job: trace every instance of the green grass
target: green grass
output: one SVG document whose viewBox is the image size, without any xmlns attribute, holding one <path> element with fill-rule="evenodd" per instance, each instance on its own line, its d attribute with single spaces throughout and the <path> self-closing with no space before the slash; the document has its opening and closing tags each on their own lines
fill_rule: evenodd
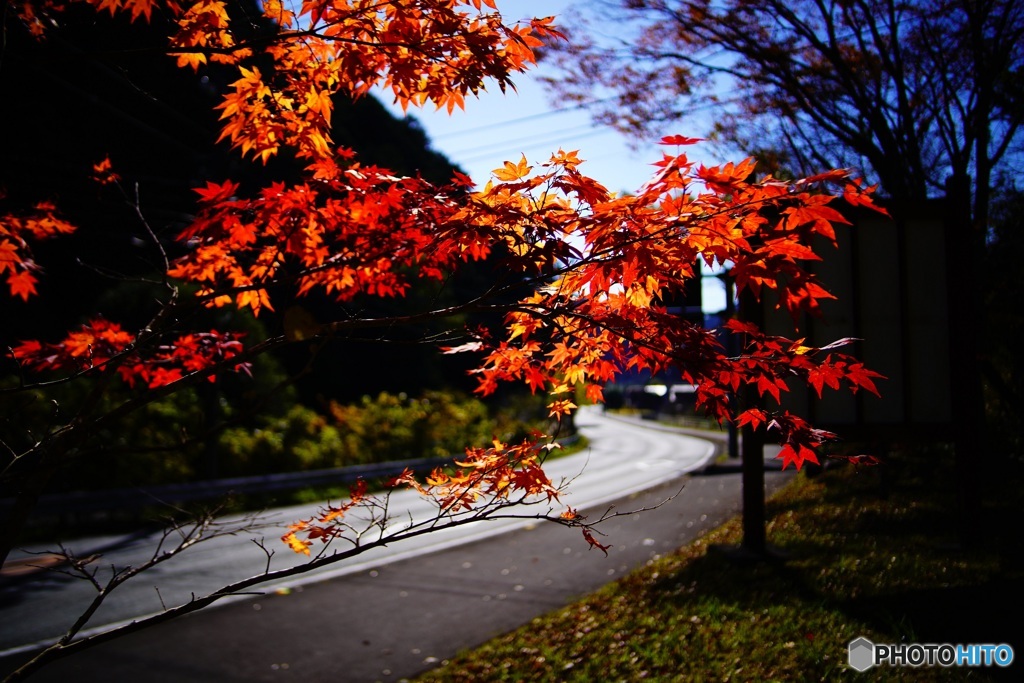
<svg viewBox="0 0 1024 683">
<path fill-rule="evenodd" d="M 830 681 L 836 679 L 939 681 L 952 680 L 1021 680 L 1019 663 L 1012 672 L 978 669 L 876 669 L 860 675 L 847 667 L 847 643 L 860 635 L 877 643 L 912 642 L 966 643 L 1009 642 L 1024 657 L 1020 609 L 1024 606 L 1024 572 L 1021 565 L 1021 478 L 996 475 L 989 479 L 996 491 L 987 498 L 986 520 L 1004 522 L 998 527 L 988 524 L 976 548 L 961 550 L 954 532 L 957 513 L 951 475 L 933 461 L 912 458 L 886 471 L 839 468 L 814 477 L 801 476 L 768 503 L 768 540 L 787 555 L 784 562 L 743 564 L 709 548 L 718 544 L 736 544 L 742 539 L 738 521 L 731 522 L 670 556 L 663 557 L 589 597 L 460 656 L 422 677 L 421 681 Z M 1013 530 L 1001 537 L 990 532 L 997 528 Z"/>
</svg>

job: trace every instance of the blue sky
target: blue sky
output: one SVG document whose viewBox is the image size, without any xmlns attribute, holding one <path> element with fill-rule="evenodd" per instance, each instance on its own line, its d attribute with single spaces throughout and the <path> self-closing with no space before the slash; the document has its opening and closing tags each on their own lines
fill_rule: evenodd
<svg viewBox="0 0 1024 683">
<path fill-rule="evenodd" d="M 434 149 L 444 154 L 480 184 L 486 182 L 491 170 L 501 167 L 505 160 L 518 161 L 522 153 L 532 162 L 543 162 L 560 147 L 566 150 L 579 150 L 579 156 L 587 162 L 581 170 L 614 191 L 634 191 L 645 182 L 653 170 L 650 165 L 661 156 L 657 145 L 647 145 L 641 152 L 631 150 L 623 136 L 610 128 L 593 124 L 588 113 L 579 109 L 565 109 L 554 103 L 537 78 L 545 69 L 543 64 L 515 78 L 516 91 L 500 92 L 497 87 L 478 98 L 467 98 L 465 111 L 456 110 L 450 115 L 444 110 L 410 109 L 408 113 L 419 121 L 426 131 Z M 498 7 L 507 21 L 533 16 L 559 16 L 570 2 L 566 0 L 497 0 Z M 380 97 L 399 117 L 403 113 L 383 92 Z"/>
<path fill-rule="evenodd" d="M 547 68 L 542 64 L 515 79 L 516 90 L 503 93 L 496 87 L 477 98 L 467 98 L 464 112 L 457 109 L 450 114 L 445 110 L 410 108 L 407 113 L 419 121 L 435 150 L 443 154 L 481 185 L 487 181 L 492 170 L 501 167 L 506 160 L 518 161 L 523 153 L 531 163 L 544 162 L 558 149 L 577 150 L 584 161 L 581 171 L 605 185 L 611 191 L 635 191 L 649 179 L 662 152 L 657 144 L 644 144 L 633 150 L 624 136 L 610 128 L 594 124 L 587 111 L 558 105 L 537 79 Z M 508 22 L 534 16 L 560 16 L 572 0 L 497 0 L 498 7 Z M 724 308 L 724 292 L 717 278 L 704 278 L 704 309 L 712 313 Z M 404 114 L 384 92 L 378 92 L 379 97 L 398 117 Z M 672 132 L 698 137 L 705 122 L 695 123 L 695 130 Z M 701 159 L 698 145 L 691 156 L 710 164 L 714 159 Z"/>
</svg>

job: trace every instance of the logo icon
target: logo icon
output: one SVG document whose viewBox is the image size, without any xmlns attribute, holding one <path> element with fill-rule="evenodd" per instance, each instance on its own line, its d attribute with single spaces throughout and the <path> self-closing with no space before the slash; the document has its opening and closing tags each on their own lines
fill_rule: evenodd
<svg viewBox="0 0 1024 683">
<path fill-rule="evenodd" d="M 850 667 L 861 673 L 874 665 L 874 653 L 875 645 L 864 637 L 860 637 L 850 642 L 848 652 L 848 659 Z"/>
</svg>

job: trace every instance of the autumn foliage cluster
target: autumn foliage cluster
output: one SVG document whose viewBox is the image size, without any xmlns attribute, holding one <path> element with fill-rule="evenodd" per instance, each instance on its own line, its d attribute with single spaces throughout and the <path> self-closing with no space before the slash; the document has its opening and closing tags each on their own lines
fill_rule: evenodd
<svg viewBox="0 0 1024 683">
<path fill-rule="evenodd" d="M 700 262 L 729 265 L 738 289 L 771 299 L 793 314 L 814 313 L 830 294 L 808 269 L 818 258 L 811 246 L 835 241 L 833 225 L 845 222 L 835 200 L 871 207 L 870 191 L 842 170 L 794 181 L 755 177 L 753 161 L 706 167 L 687 158 L 688 137 L 669 136 L 649 182 L 631 195 L 616 195 L 588 176 L 577 152 L 560 150 L 544 161 L 508 160 L 481 186 L 460 174 L 444 187 L 367 164 L 331 139 L 332 97 L 360 97 L 381 86 L 403 106 L 461 107 L 484 87 L 504 89 L 535 60 L 534 49 L 561 36 L 549 17 L 509 26 L 489 0 L 305 0 L 295 13 L 277 0 L 262 3 L 262 13 L 277 29 L 264 35 L 240 30 L 245 15 L 220 0 L 27 0 L 10 3 L 26 29 L 43 42 L 71 5 L 84 4 L 134 23 L 153 22 L 167 29 L 164 50 L 186 78 L 200 78 L 213 66 L 235 72 L 218 105 L 222 141 L 252 164 L 287 155 L 302 165 L 301 175 L 252 188 L 230 178 L 213 178 L 197 189 L 197 205 L 189 223 L 162 252 L 166 297 L 155 304 L 150 323 L 134 328 L 96 316 L 57 340 L 19 340 L 9 355 L 18 391 L 46 381 L 109 376 L 160 397 L 223 372 L 244 371 L 258 354 L 351 331 L 499 313 L 502 327 L 470 326 L 442 352 L 479 354 L 479 393 L 490 394 L 503 382 L 520 382 L 548 395 L 550 416 L 570 416 L 580 395 L 600 402 L 604 385 L 626 370 L 667 371 L 698 386 L 698 407 L 718 419 L 778 430 L 785 465 L 818 461 L 814 450 L 830 437 L 777 405 L 796 380 L 816 389 L 875 390 L 876 374 L 838 350 L 843 342 L 822 349 L 763 333 L 748 322 L 732 321 L 724 333 L 707 330 L 668 312 L 663 303 L 694 284 Z M 254 345 L 235 332 L 181 328 L 182 312 L 190 307 L 236 307 L 257 316 L 277 309 L 279 296 L 328 295 L 342 304 L 356 297 L 403 297 L 419 281 L 441 283 L 469 263 L 495 262 L 489 288 L 452 306 L 381 318 L 359 316 L 340 305 L 337 319 L 285 324 L 285 334 Z M 456 473 L 438 471 L 422 482 L 407 474 L 397 479 L 434 500 L 443 512 L 472 508 L 481 501 L 534 495 L 554 502 L 559 492 L 543 473 L 538 442 L 468 450 Z M 0 269 L 12 297 L 32 301 L 41 270 L 33 258 L 34 245 L 77 229 L 50 201 L 26 211 L 0 209 Z M 344 506 L 294 526 L 284 540 L 300 553 L 343 530 Z M 72 420 L 57 437 L 41 441 L 16 458 L 58 457 L 88 425 Z M 96 183 L 120 183 L 116 159 L 93 159 Z M 744 385 L 754 385 L 764 401 L 737 407 L 730 398 Z M 741 352 L 727 355 L 721 334 L 741 336 Z M 145 392 L 115 411 L 145 404 Z"/>
</svg>

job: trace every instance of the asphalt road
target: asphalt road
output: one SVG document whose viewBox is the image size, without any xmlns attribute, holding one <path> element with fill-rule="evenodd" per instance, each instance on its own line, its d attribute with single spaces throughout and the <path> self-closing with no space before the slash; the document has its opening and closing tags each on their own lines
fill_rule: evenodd
<svg viewBox="0 0 1024 683">
<path fill-rule="evenodd" d="M 45 667 L 32 680 L 121 681 L 390 681 L 412 676 L 464 648 L 471 647 L 588 592 L 711 529 L 738 512 L 740 493 L 738 473 L 686 476 L 705 462 L 712 449 L 706 442 L 609 420 L 591 411 L 580 416 L 579 423 L 593 445 L 587 453 L 555 461 L 555 476 L 577 476 L 567 502 L 594 515 L 614 504 L 620 512 L 664 503 L 657 509 L 613 519 L 601 528 L 612 547 L 608 557 L 590 550 L 578 532 L 553 525 L 519 521 L 501 528 L 484 523 L 465 539 L 427 537 L 427 546 L 391 548 L 391 556 L 363 558 L 315 579 L 272 587 L 267 595 L 237 600 L 91 649 Z M 10 656 L 0 662 L 2 672 L 27 655 L 22 647 L 38 640 L 39 627 L 27 625 L 32 613 L 54 625 L 71 617 L 69 583 L 41 573 L 6 587 L 0 612 L 0 631 Z M 158 581 L 163 595 L 178 585 L 203 584 L 218 555 L 234 579 L 247 569 L 223 547 L 191 562 L 183 555 L 174 577 L 142 575 L 138 580 L 140 595 L 151 596 Z M 153 610 L 124 599 L 139 615 Z M 769 486 L 776 486 L 783 475 L 768 473 Z M 283 519 L 295 519 L 294 510 L 286 510 Z M 246 553 L 253 545 L 245 538 Z"/>
</svg>

